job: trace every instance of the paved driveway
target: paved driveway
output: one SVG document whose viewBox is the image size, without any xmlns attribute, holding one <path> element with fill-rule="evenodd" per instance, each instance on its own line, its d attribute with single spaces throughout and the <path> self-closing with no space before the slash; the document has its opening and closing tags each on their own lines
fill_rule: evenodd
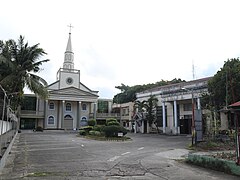
<svg viewBox="0 0 240 180">
<path fill-rule="evenodd" d="M 6 166 L 1 175 L 1 179 L 47 179 L 55 180 L 79 179 L 83 180 L 88 179 L 140 179 L 172 180 L 187 179 L 195 180 L 207 179 L 209 180 L 214 179 L 223 180 L 239 179 L 238 177 L 227 175 L 223 173 L 188 165 L 178 160 L 189 152 L 184 148 L 190 143 L 191 139 L 184 136 L 172 136 L 141 134 L 129 134 L 133 141 L 120 142 L 108 141 L 98 141 L 85 139 L 76 136 L 76 133 L 67 133 L 63 131 L 48 131 L 40 132 L 24 131 L 18 134 L 7 162 Z"/>
</svg>

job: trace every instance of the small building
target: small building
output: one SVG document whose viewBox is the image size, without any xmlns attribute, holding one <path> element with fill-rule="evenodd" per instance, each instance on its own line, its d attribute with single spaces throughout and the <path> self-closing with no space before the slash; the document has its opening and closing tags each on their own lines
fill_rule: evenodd
<svg viewBox="0 0 240 180">
<path fill-rule="evenodd" d="M 131 131 L 134 131 L 135 127 L 135 122 L 133 121 L 134 109 L 134 104 L 133 102 L 129 102 L 127 103 L 117 104 L 113 104 L 112 109 L 115 113 L 118 113 L 117 116 L 116 116 L 122 126 Z"/>
</svg>

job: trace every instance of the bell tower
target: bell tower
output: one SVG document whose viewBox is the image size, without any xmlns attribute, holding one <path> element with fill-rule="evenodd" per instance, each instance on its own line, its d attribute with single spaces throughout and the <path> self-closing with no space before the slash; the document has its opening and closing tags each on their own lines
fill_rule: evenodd
<svg viewBox="0 0 240 180">
<path fill-rule="evenodd" d="M 74 54 L 72 50 L 71 35 L 71 29 L 73 26 L 72 27 L 70 23 L 70 29 L 68 41 L 65 53 L 63 67 L 65 69 L 73 70 L 74 68 Z"/>
</svg>

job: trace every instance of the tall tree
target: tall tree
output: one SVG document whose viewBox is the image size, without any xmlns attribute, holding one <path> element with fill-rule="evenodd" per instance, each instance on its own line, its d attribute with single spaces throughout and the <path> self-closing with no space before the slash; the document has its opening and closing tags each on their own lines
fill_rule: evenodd
<svg viewBox="0 0 240 180">
<path fill-rule="evenodd" d="M 225 62 L 223 66 L 214 76 L 208 83 L 208 87 L 210 102 L 218 109 L 224 108 L 223 107 L 240 100 L 240 63 L 239 58 L 232 58 L 234 59 L 229 59 Z"/>
<path fill-rule="evenodd" d="M 146 113 L 146 119 L 148 122 L 150 126 L 155 122 L 156 118 L 156 108 L 158 100 L 154 95 L 151 95 L 149 99 L 146 101 L 135 101 L 134 106 L 136 108 L 138 108 L 138 112 L 143 113 L 141 114 Z"/>
<path fill-rule="evenodd" d="M 162 80 L 155 83 L 152 83 L 140 85 L 131 86 L 131 87 L 124 84 L 119 85 L 121 86 L 116 86 L 117 89 L 121 90 L 121 93 L 116 94 L 113 99 L 114 104 L 115 103 L 119 103 L 134 102 L 136 99 L 136 93 L 138 93 L 147 90 L 157 87 L 166 85 L 170 84 L 174 84 L 182 82 L 185 82 L 185 80 L 178 79 L 174 78 L 176 79 L 169 81 Z"/>
<path fill-rule="evenodd" d="M 23 90 L 26 85 L 29 89 L 33 92 L 41 97 L 46 98 L 48 94 L 46 87 L 48 83 L 44 79 L 34 74 L 40 71 L 40 65 L 45 62 L 49 61 L 48 59 L 42 60 L 38 60 L 47 53 L 43 49 L 38 47 L 38 44 L 31 46 L 24 42 L 24 37 L 20 36 L 19 40 L 16 42 L 13 40 L 9 40 L 5 42 L 0 41 L 0 83 L 7 92 L 9 94 L 14 93 L 20 95 L 23 94 Z M 19 101 L 19 96 L 17 98 Z"/>
<path fill-rule="evenodd" d="M 150 126 L 155 122 L 156 118 L 156 108 L 158 100 L 154 95 L 150 95 L 150 98 L 146 101 L 144 106 L 145 106 L 147 114 L 146 113 L 146 117 Z"/>
</svg>

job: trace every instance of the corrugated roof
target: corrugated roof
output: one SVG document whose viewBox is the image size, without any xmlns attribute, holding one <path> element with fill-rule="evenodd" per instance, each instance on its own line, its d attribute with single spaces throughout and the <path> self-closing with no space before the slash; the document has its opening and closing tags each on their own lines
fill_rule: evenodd
<svg viewBox="0 0 240 180">
<path fill-rule="evenodd" d="M 232 107 L 235 107 L 240 106 L 240 101 L 234 103 L 228 106 Z"/>
</svg>

